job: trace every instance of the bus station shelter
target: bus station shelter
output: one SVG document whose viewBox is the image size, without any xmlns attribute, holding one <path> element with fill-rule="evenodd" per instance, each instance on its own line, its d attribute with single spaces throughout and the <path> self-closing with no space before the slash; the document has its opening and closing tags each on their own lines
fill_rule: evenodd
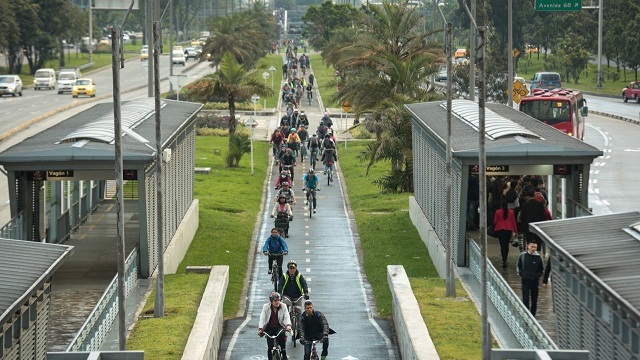
<svg viewBox="0 0 640 360">
<path fill-rule="evenodd" d="M 9 238 L 48 243 L 63 243 L 103 199 L 115 197 L 115 158 L 114 103 L 98 104 L 38 133 L 1 153 L 0 163 L 7 173 L 12 221 L 0 230 L 1 235 Z M 156 165 L 156 118 L 154 98 L 122 102 L 121 110 L 123 178 L 125 182 L 132 185 L 133 198 L 136 202 L 137 214 L 132 215 L 139 225 L 137 237 L 139 250 L 139 275 L 143 278 L 149 277 L 158 263 Z M 196 127 L 196 117 L 203 104 L 167 100 L 162 100 L 160 109 L 163 161 L 162 171 L 163 217 L 163 242 L 165 250 L 193 204 Z"/>
<path fill-rule="evenodd" d="M 566 207 L 566 217 L 573 217 L 582 209 L 586 209 L 590 166 L 594 159 L 602 155 L 602 151 L 510 107 L 500 104 L 487 103 L 485 111 L 486 147 L 486 175 L 550 175 L 549 189 L 558 190 L 561 179 L 565 179 L 565 204 L 573 204 Z M 428 102 L 404 105 L 412 115 L 413 164 L 414 168 L 414 194 L 415 200 L 444 248 L 446 246 L 446 197 L 443 185 L 446 184 L 446 155 L 447 115 L 446 102 Z M 452 204 L 453 208 L 452 231 L 454 262 L 459 266 L 466 266 L 466 236 L 467 196 L 469 177 L 478 172 L 479 146 L 479 109 L 477 103 L 467 100 L 453 100 L 452 105 Z M 552 201 L 551 207 L 559 209 L 559 204 Z"/>
</svg>

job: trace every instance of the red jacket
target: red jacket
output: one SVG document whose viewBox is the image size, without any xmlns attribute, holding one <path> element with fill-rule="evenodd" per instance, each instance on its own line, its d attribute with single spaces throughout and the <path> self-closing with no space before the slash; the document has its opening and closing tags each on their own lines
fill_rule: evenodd
<svg viewBox="0 0 640 360">
<path fill-rule="evenodd" d="M 517 226 L 514 212 L 512 209 L 508 209 L 508 214 L 505 220 L 503 214 L 503 209 L 499 209 L 495 212 L 494 219 L 494 225 L 496 231 L 501 230 L 509 230 L 517 234 Z"/>
</svg>

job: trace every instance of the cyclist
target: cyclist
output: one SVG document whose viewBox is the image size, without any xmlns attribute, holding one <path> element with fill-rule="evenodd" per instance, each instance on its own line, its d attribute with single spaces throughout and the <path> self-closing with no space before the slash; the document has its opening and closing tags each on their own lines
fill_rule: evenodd
<svg viewBox="0 0 640 360">
<path fill-rule="evenodd" d="M 310 163 L 312 162 L 310 157 L 315 157 L 316 161 L 317 159 L 318 151 L 320 144 L 320 142 L 317 136 L 318 135 L 314 133 L 310 139 L 309 140 L 307 146 L 309 150 L 310 155 L 309 156 Z"/>
<path fill-rule="evenodd" d="M 280 146 L 280 148 L 277 154 L 277 163 L 281 164 L 283 158 L 286 153 L 287 148 L 285 143 L 281 143 Z M 282 168 L 281 165 L 280 168 Z M 283 137 L 284 139 L 284 136 Z"/>
<path fill-rule="evenodd" d="M 289 175 L 289 172 L 285 170 L 281 171 L 280 175 L 276 181 L 275 185 L 275 189 L 278 190 L 281 186 L 283 182 L 292 183 L 291 179 Z"/>
<path fill-rule="evenodd" d="M 291 177 L 292 181 L 295 178 L 294 173 L 294 168 L 296 164 L 296 159 L 291 148 L 290 147 L 282 157 L 280 165 L 281 165 L 280 171 L 285 170 L 291 171 L 290 172 Z"/>
<path fill-rule="evenodd" d="M 313 100 L 313 86 L 310 82 L 306 87 L 307 98 L 309 101 L 309 102 Z"/>
<path fill-rule="evenodd" d="M 300 112 L 299 121 L 299 126 L 300 126 L 304 125 L 307 129 L 309 125 L 309 122 L 307 117 L 304 111 L 302 111 Z"/>
<path fill-rule="evenodd" d="M 321 360 L 325 360 L 328 354 L 329 340 L 328 338 L 329 334 L 334 333 L 329 327 L 326 317 L 320 312 L 313 309 L 313 304 L 309 299 L 304 302 L 305 310 L 301 317 L 301 321 L 300 332 L 301 332 L 300 341 L 305 347 L 304 359 L 309 360 L 311 352 L 312 344 L 306 341 L 322 340 L 323 345 L 321 355 Z"/>
<path fill-rule="evenodd" d="M 324 139 L 323 138 L 322 148 L 333 147 L 335 148 L 335 141 L 333 137 L 333 131 L 331 128 L 327 128 Z"/>
<path fill-rule="evenodd" d="M 333 125 L 331 118 L 329 116 L 328 112 L 324 112 L 323 114 L 322 121 L 325 126 L 330 127 Z"/>
<path fill-rule="evenodd" d="M 312 86 L 314 85 L 315 77 L 313 73 L 310 73 L 308 77 L 309 84 Z"/>
<path fill-rule="evenodd" d="M 272 336 L 275 336 L 283 327 L 287 331 L 291 331 L 291 322 L 288 310 L 286 305 L 280 302 L 281 298 L 279 293 L 275 292 L 272 292 L 269 297 L 270 302 L 264 305 L 261 313 L 258 328 L 258 335 L 263 337 L 263 331 Z M 286 349 L 286 333 L 282 332 L 276 339 L 281 348 L 282 354 L 282 360 L 287 360 Z M 273 343 L 274 339 L 267 338 L 268 352 L 268 360 L 272 360 L 271 350 L 274 344 Z"/>
<path fill-rule="evenodd" d="M 274 131 L 270 139 L 270 144 L 272 145 L 273 151 L 273 157 L 276 158 L 278 150 L 281 144 L 284 140 L 284 136 L 283 135 L 279 128 L 275 130 Z"/>
<path fill-rule="evenodd" d="M 298 123 L 299 115 L 299 110 L 296 108 L 295 107 L 293 115 L 291 116 L 290 123 L 291 127 L 294 128 L 298 126 L 299 122 Z"/>
<path fill-rule="evenodd" d="M 295 128 L 291 128 L 289 135 L 287 139 L 288 148 L 292 150 L 292 153 L 295 158 L 297 156 L 297 152 L 299 148 L 301 140 L 297 133 L 297 129 Z"/>
<path fill-rule="evenodd" d="M 324 172 L 322 173 L 326 174 L 330 169 L 335 176 L 335 161 L 337 161 L 337 153 L 335 148 L 331 142 L 330 146 L 325 148 L 324 152 L 322 156 L 322 161 L 324 165 Z M 333 177 L 329 180 L 333 181 Z"/>
<path fill-rule="evenodd" d="M 297 262 L 294 260 L 290 260 L 287 265 L 287 271 L 283 273 L 278 282 L 278 288 L 281 295 L 289 298 L 292 302 L 297 300 L 302 297 L 305 299 L 309 299 L 307 282 L 297 268 Z M 302 300 L 298 303 L 293 303 L 290 305 L 287 302 L 287 306 L 299 306 L 302 307 Z"/>
<path fill-rule="evenodd" d="M 304 183 L 305 189 L 307 193 L 307 199 L 305 200 L 305 204 L 308 204 L 310 193 L 310 189 L 319 190 L 319 179 L 317 175 L 315 175 L 314 169 L 310 168 L 307 173 L 304 177 Z M 316 213 L 316 198 L 317 197 L 313 196 L 313 204 L 311 204 L 313 208 L 313 213 Z"/>
<path fill-rule="evenodd" d="M 286 215 L 286 222 L 282 222 L 284 223 L 283 230 L 284 228 L 284 237 L 287 238 L 289 237 L 288 230 L 289 230 L 289 226 L 288 222 L 293 220 L 293 214 L 290 206 L 287 202 L 286 195 L 282 194 L 278 198 L 278 202 L 275 204 L 271 214 L 271 218 L 278 216 L 278 222 L 282 218 L 283 220 Z M 277 223 L 276 226 L 280 226 Z"/>
<path fill-rule="evenodd" d="M 299 146 L 301 158 L 301 161 L 304 162 L 306 157 L 307 157 L 307 146 L 306 146 L 309 136 L 309 134 L 304 125 L 300 125 L 300 128 L 297 133 L 300 141 Z"/>
<path fill-rule="evenodd" d="M 317 135 L 320 140 L 323 140 L 325 135 L 328 128 L 321 119 L 320 124 L 320 125 L 319 125 L 316 130 Z"/>
<path fill-rule="evenodd" d="M 286 199 L 287 199 L 287 203 L 294 205 L 295 205 L 296 201 L 294 193 L 290 186 L 288 182 L 282 182 L 281 187 L 277 192 L 276 195 L 276 201 L 275 201 L 277 204 L 277 198 L 278 200 L 281 195 L 285 195 Z"/>
<path fill-rule="evenodd" d="M 268 255 L 268 272 L 270 275 L 272 271 L 271 267 L 274 259 L 277 261 L 277 265 L 280 270 L 280 274 L 282 274 L 282 270 L 283 256 L 288 253 L 288 246 L 284 238 L 280 236 L 279 232 L 277 228 L 271 228 L 271 234 L 266 240 L 262 250 L 264 255 Z M 271 255 L 273 254 L 281 254 L 279 255 Z"/>
</svg>

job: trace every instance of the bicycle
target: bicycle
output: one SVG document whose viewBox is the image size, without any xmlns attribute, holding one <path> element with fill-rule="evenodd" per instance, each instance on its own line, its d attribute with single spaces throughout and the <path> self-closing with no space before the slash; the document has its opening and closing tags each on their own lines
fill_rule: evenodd
<svg viewBox="0 0 640 360">
<path fill-rule="evenodd" d="M 285 254 L 283 253 L 268 253 L 268 256 L 272 256 L 274 257 L 272 262 L 271 275 L 271 281 L 274 287 L 274 291 L 278 292 L 278 283 L 280 275 L 280 271 L 278 266 L 277 259 L 278 256 L 282 256 Z"/>
<path fill-rule="evenodd" d="M 328 167 L 327 174 L 327 186 L 331 185 L 330 184 L 333 180 L 333 164 L 327 164 L 327 169 Z"/>
<path fill-rule="evenodd" d="M 285 329 L 280 329 L 280 331 L 274 336 L 272 336 L 265 332 L 261 332 L 263 333 L 259 336 L 265 336 L 273 340 L 273 346 L 270 350 L 272 356 L 272 360 L 282 360 L 282 354 L 283 350 L 277 340 L 277 339 Z"/>
<path fill-rule="evenodd" d="M 288 238 L 289 220 L 290 222 L 289 214 L 288 216 L 287 212 L 282 211 L 278 211 L 278 212 L 274 221 L 274 227 L 278 229 L 279 232 L 284 235 L 285 238 Z"/>
<path fill-rule="evenodd" d="M 316 188 L 310 188 L 307 192 L 306 188 L 302 190 L 305 191 L 306 195 L 307 204 L 309 205 L 309 218 L 313 217 L 312 216 L 312 213 L 315 212 L 316 206 L 316 192 L 321 190 Z M 312 197 L 312 201 L 310 201 L 310 196 Z"/>
<path fill-rule="evenodd" d="M 293 301 L 287 296 L 283 296 L 283 301 L 288 307 L 291 321 L 291 325 L 292 331 L 291 331 L 294 347 L 296 347 L 296 338 L 299 337 L 300 331 L 299 327 L 300 325 L 300 319 L 302 311 L 302 307 L 297 305 L 304 297 L 304 295 Z"/>
<path fill-rule="evenodd" d="M 308 105 L 311 105 L 313 98 L 312 91 L 307 91 L 307 95 Z"/>
<path fill-rule="evenodd" d="M 317 353 L 316 344 L 320 341 L 318 340 L 314 340 L 312 341 L 301 341 L 302 344 L 307 344 L 311 343 L 312 345 L 311 353 L 310 356 L 310 360 L 319 360 L 319 357 Z"/>
<path fill-rule="evenodd" d="M 317 159 L 317 155 L 318 151 L 317 148 L 314 148 L 311 152 L 311 159 L 310 164 L 311 168 L 315 170 L 316 161 Z"/>
</svg>

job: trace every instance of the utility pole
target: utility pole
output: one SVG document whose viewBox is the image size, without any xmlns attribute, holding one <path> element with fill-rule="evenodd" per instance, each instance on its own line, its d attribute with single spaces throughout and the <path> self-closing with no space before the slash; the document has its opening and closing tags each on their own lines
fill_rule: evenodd
<svg viewBox="0 0 640 360">
<path fill-rule="evenodd" d="M 513 29 L 512 20 L 513 16 L 512 12 L 513 0 L 508 0 L 508 82 L 507 86 L 508 98 L 508 106 L 513 108 L 513 86 L 514 78 L 513 67 L 514 63 L 513 46 Z"/>
<path fill-rule="evenodd" d="M 470 15 L 473 20 L 472 24 L 470 27 L 470 48 L 469 71 L 469 98 L 471 101 L 475 101 L 475 76 L 476 42 L 476 28 L 475 24 L 476 12 L 476 0 L 471 0 L 471 6 Z M 466 6 L 466 0 L 465 1 L 465 8 Z"/>
<path fill-rule="evenodd" d="M 170 67 L 170 76 L 174 76 L 173 67 L 173 32 L 174 34 L 173 25 L 173 0 L 169 0 L 170 12 L 170 24 L 169 28 L 170 33 L 169 40 L 169 51 L 170 63 L 169 61 Z M 170 81 L 170 86 L 169 93 L 173 93 L 173 85 Z M 163 15 L 164 17 L 164 12 Z M 185 60 L 186 62 L 186 57 Z"/>
<path fill-rule="evenodd" d="M 446 265 L 447 269 L 446 290 L 446 296 L 451 297 L 456 297 L 455 278 L 453 268 L 453 244 L 452 228 L 453 224 L 452 203 L 452 141 L 452 68 L 453 46 L 453 34 L 452 23 L 448 22 L 446 26 L 447 38 L 447 129 L 447 151 L 446 158 L 447 182 L 446 186 L 447 206 L 447 254 Z"/>
<path fill-rule="evenodd" d="M 149 53 L 152 53 L 154 46 L 153 33 L 154 11 L 154 0 L 146 0 L 146 11 L 147 9 L 146 18 L 147 22 L 146 23 L 146 41 L 148 48 Z M 153 88 L 153 69 L 155 59 L 153 55 L 152 55 L 148 57 L 147 63 L 148 67 L 147 69 L 148 77 L 148 97 L 153 97 L 154 93 Z"/>
<path fill-rule="evenodd" d="M 598 26 L 598 52 L 597 57 L 598 61 L 597 72 L 597 83 L 596 88 L 601 89 L 602 87 L 602 68 L 601 70 L 602 62 L 602 43 L 603 21 L 603 0 L 599 0 Z"/>
</svg>

